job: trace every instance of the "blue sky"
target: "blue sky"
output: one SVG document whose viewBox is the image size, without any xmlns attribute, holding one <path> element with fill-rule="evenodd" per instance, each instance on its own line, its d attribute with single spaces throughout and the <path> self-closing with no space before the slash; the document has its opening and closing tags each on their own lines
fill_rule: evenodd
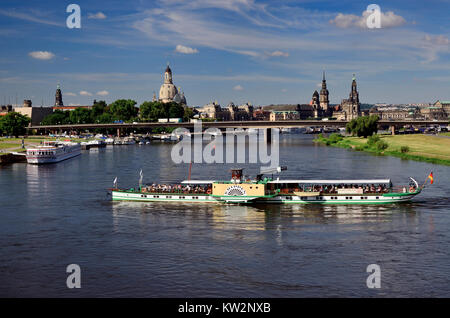
<svg viewBox="0 0 450 318">
<path fill-rule="evenodd" d="M 183 87 L 189 105 L 198 106 L 216 100 L 223 105 L 231 101 L 237 103 L 250 102 L 257 106 L 275 103 L 308 103 L 314 91 L 319 89 L 322 73 L 325 69 L 331 103 L 338 103 L 349 95 L 352 73 L 356 74 L 362 103 L 386 102 L 395 103 L 431 102 L 450 99 L 450 19 L 450 1 L 320 1 L 194 0 L 188 1 L 174 0 L 152 1 L 137 0 L 81 1 L 22 1 L 2 0 L 0 4 L 0 104 L 31 99 L 34 105 L 53 105 L 56 83 L 61 82 L 64 104 L 92 104 L 93 99 L 105 99 L 108 103 L 120 98 L 131 98 L 138 101 L 151 100 L 154 91 L 158 94 L 167 61 L 171 65 L 175 85 Z M 379 4 L 382 13 L 380 29 L 367 29 L 364 12 L 370 3 Z M 81 29 L 66 28 L 66 6 L 76 2 L 81 8 Z"/>
</svg>

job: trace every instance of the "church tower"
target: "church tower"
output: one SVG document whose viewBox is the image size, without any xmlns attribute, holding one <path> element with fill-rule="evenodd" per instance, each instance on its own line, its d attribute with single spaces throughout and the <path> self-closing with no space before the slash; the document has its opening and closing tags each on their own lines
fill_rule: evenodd
<svg viewBox="0 0 450 318">
<path fill-rule="evenodd" d="M 325 72 L 323 72 L 322 87 L 322 88 L 320 92 L 320 105 L 325 115 L 331 115 L 331 110 L 329 107 L 329 91 L 327 90 L 327 86 L 325 76 Z"/>
<path fill-rule="evenodd" d="M 352 82 L 352 86 L 351 91 L 349 95 L 349 100 L 350 100 L 354 103 L 359 105 L 359 94 L 357 90 L 357 85 L 356 81 L 355 74 L 353 74 Z M 358 110 L 359 112 L 359 109 Z"/>
<path fill-rule="evenodd" d="M 56 92 L 55 97 L 55 105 L 53 106 L 61 107 L 59 106 L 64 106 L 63 103 L 62 97 L 62 93 L 60 88 L 60 84 L 58 83 Z"/>
<path fill-rule="evenodd" d="M 313 106 L 314 116 L 316 118 L 318 118 L 322 116 L 322 110 L 320 106 L 319 97 L 319 93 L 315 90 L 312 97 L 311 105 Z"/>
<path fill-rule="evenodd" d="M 357 85 L 355 75 L 353 74 L 351 89 L 351 91 L 348 99 L 344 99 L 341 104 L 341 110 L 345 116 L 344 120 L 351 120 L 356 118 L 360 116 L 361 115 L 359 97 L 359 93 L 357 89 Z"/>
<path fill-rule="evenodd" d="M 159 101 L 163 102 L 164 103 L 168 103 L 173 101 L 175 96 L 179 93 L 176 87 L 173 83 L 172 76 L 172 72 L 168 64 L 164 74 L 164 82 L 161 86 L 159 94 Z"/>
<path fill-rule="evenodd" d="M 172 72 L 168 64 L 167 67 L 165 71 L 164 83 L 167 84 L 173 84 L 172 77 Z"/>
</svg>

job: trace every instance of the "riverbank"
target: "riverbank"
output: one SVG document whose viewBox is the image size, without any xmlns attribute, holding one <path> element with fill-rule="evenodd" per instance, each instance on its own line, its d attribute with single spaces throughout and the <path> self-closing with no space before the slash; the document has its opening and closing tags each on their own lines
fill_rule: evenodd
<svg viewBox="0 0 450 318">
<path fill-rule="evenodd" d="M 367 152 L 376 155 L 387 155 L 411 160 L 422 161 L 437 164 L 450 165 L 450 138 L 443 138 L 433 135 L 424 135 L 420 134 L 414 135 L 376 135 L 372 138 L 352 137 L 344 137 L 334 133 L 327 138 L 320 134 L 314 141 L 325 145 L 344 148 Z"/>
<path fill-rule="evenodd" d="M 22 148 L 22 138 L 0 138 L 0 154 L 6 154 L 12 152 L 22 152 L 26 150 Z M 30 137 L 24 138 L 24 145 L 25 147 L 38 145 L 42 142 L 45 141 L 56 140 L 56 138 L 52 137 L 41 136 L 38 136 L 34 137 Z"/>
</svg>

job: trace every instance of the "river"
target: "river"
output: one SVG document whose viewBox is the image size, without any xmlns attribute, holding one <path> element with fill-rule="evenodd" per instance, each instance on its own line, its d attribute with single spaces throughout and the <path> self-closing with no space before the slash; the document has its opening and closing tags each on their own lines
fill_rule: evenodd
<svg viewBox="0 0 450 318">
<path fill-rule="evenodd" d="M 120 187 L 136 186 L 142 168 L 145 182 L 163 182 L 185 180 L 188 172 L 188 164 L 175 165 L 170 159 L 171 145 L 154 143 L 150 145 L 112 146 L 83 152 L 81 156 L 52 165 L 36 166 L 19 163 L 0 167 L 0 296 L 9 297 L 340 297 L 450 297 L 450 230 L 449 167 L 369 154 L 313 144 L 311 135 L 280 135 L 280 164 L 288 166 L 282 178 L 389 178 L 396 184 L 407 184 L 410 175 L 422 183 L 432 170 L 436 180 L 410 203 L 395 205 L 323 205 L 292 205 L 246 206 L 212 204 L 112 202 L 107 190 L 117 175 Z M 246 174 L 253 175 L 260 169 L 257 165 L 218 164 L 212 165 L 193 164 L 192 179 L 229 178 L 229 168 L 244 165 Z M 78 264 L 81 269 L 81 289 L 66 288 L 67 264 Z M 368 264 L 378 264 L 381 270 L 381 288 L 369 289 L 366 284 Z"/>
</svg>

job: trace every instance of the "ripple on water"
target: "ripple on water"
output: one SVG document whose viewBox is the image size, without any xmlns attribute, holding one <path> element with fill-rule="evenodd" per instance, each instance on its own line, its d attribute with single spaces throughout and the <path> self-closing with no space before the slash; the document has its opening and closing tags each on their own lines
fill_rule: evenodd
<svg viewBox="0 0 450 318">
<path fill-rule="evenodd" d="M 208 204 L 111 202 L 107 190 L 117 175 L 120 187 L 135 187 L 142 167 L 146 182 L 178 181 L 187 178 L 188 164 L 176 165 L 170 161 L 170 145 L 154 145 L 107 148 L 53 165 L 43 166 L 16 164 L 0 168 L 0 227 L 2 235 L 0 239 L 0 296 L 68 296 L 208 297 L 225 296 L 231 297 L 388 296 L 450 296 L 447 278 L 450 274 L 449 250 L 450 235 L 448 229 L 450 225 L 448 187 L 449 169 L 427 164 L 314 145 L 309 136 L 282 135 L 280 145 L 280 163 L 289 166 L 284 178 L 391 178 L 396 184 L 408 181 L 409 175 L 421 181 L 432 170 L 437 172 L 435 184 L 426 188 L 412 203 L 393 205 L 328 205 L 265 205 L 247 206 Z M 201 165 L 193 164 L 192 179 L 229 179 L 228 170 L 235 165 Z M 70 294 L 65 286 L 65 266 L 76 262 L 82 269 L 83 289 Z M 380 264 L 382 272 L 382 289 L 377 292 L 366 287 L 366 266 L 373 263 Z M 258 172 L 259 166 L 245 164 L 246 174 L 253 175 Z"/>
</svg>

